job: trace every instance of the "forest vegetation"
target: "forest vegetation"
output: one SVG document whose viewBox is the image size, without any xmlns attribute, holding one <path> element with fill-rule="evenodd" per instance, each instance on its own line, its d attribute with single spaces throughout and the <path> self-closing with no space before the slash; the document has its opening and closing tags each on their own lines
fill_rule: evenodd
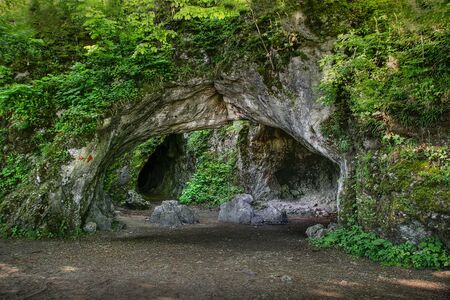
<svg viewBox="0 0 450 300">
<path fill-rule="evenodd" d="M 430 212 L 448 215 L 450 208 L 450 99 L 450 8 L 448 1 L 432 0 L 296 0 L 0 0 L 0 224 L 4 235 L 56 236 L 68 234 L 64 224 L 44 232 L 9 224 L 1 218 L 15 209 L 14 205 L 4 199 L 13 193 L 24 194 L 33 186 L 38 173 L 42 182 L 58 173 L 62 165 L 70 159 L 67 149 L 81 147 L 94 136 L 101 121 L 119 112 L 130 103 L 137 102 L 146 94 L 155 93 L 176 82 L 198 78 L 216 78 L 238 65 L 254 65 L 268 86 L 280 87 L 280 76 L 292 57 L 308 58 L 302 48 L 334 38 L 333 50 L 322 58 L 323 79 L 317 89 L 321 96 L 317 101 L 333 107 L 333 114 L 322 125 L 322 132 L 343 156 L 352 158 L 354 170 L 347 180 L 342 209 L 342 220 L 350 225 L 349 234 L 361 234 L 360 229 L 377 232 L 388 231 L 397 224 L 399 211 L 425 224 L 432 223 Z M 214 190 L 214 197 L 202 194 L 212 181 L 220 184 L 230 180 L 234 162 L 206 156 L 190 184 L 185 190 L 181 200 L 188 204 L 197 196 L 198 201 L 219 204 L 230 199 L 237 188 Z M 434 266 L 449 266 L 449 259 L 441 242 L 429 242 L 431 249 L 438 245 L 430 260 L 420 258 L 401 265 Z M 301 39 L 285 22 L 295 11 L 302 11 L 306 18 L 305 23 L 319 40 Z M 321 244 L 347 244 L 346 235 L 338 232 Z M 143 164 L 151 151 L 140 147 L 133 163 L 137 166 Z M 374 141 L 380 145 L 378 150 L 364 149 L 363 141 L 367 140 Z M 191 146 L 195 148 L 203 142 L 194 140 Z M 388 248 L 388 242 L 377 241 Z"/>
</svg>

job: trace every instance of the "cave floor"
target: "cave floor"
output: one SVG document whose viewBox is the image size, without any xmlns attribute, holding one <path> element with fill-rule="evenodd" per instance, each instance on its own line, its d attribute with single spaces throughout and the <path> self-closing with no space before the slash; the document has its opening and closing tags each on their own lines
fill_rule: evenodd
<svg viewBox="0 0 450 300">
<path fill-rule="evenodd" d="M 0 240 L 0 299 L 450 299 L 450 271 L 413 270 L 381 266 L 365 259 L 352 257 L 339 250 L 326 250 L 316 251 L 309 246 L 304 234 L 312 219 L 298 219 L 291 225 L 255 227 L 216 223 L 217 211 L 200 209 L 201 224 L 185 226 L 177 229 L 159 228 L 144 222 L 149 212 L 122 211 L 119 218 L 127 224 L 127 228 L 117 232 L 101 233 L 76 240 Z"/>
</svg>

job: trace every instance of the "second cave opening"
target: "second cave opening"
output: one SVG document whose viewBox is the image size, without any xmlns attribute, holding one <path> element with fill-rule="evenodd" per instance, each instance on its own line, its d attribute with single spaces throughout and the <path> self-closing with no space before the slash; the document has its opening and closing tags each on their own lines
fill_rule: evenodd
<svg viewBox="0 0 450 300">
<path fill-rule="evenodd" d="M 274 203 L 292 214 L 305 214 L 323 211 L 330 213 L 336 212 L 337 183 L 339 171 L 338 166 L 326 158 L 309 150 L 300 143 L 279 129 L 243 121 L 219 129 L 203 130 L 201 135 L 202 139 L 196 141 L 202 150 L 218 157 L 224 157 L 230 153 L 234 154 L 233 182 L 240 187 L 240 191 L 253 195 L 259 206 L 264 206 L 269 202 Z M 174 134 L 165 137 L 149 157 L 139 172 L 136 190 L 147 199 L 153 201 L 160 201 L 179 198 L 185 188 L 189 185 L 190 181 L 198 170 L 199 160 L 199 154 L 192 151 L 192 138 L 198 139 L 199 134 L 195 133 Z M 219 174 L 210 173 L 214 176 Z"/>
</svg>

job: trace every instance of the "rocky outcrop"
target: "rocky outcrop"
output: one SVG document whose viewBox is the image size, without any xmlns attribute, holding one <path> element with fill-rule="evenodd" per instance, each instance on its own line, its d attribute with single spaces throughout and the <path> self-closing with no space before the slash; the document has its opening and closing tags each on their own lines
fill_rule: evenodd
<svg viewBox="0 0 450 300">
<path fill-rule="evenodd" d="M 153 136 L 187 132 L 199 129 L 220 127 L 234 120 L 246 119 L 279 129 L 299 142 L 312 152 L 325 157 L 339 166 L 340 170 L 338 190 L 342 190 L 342 186 L 346 171 L 345 160 L 320 133 L 320 125 L 329 115 L 331 109 L 318 103 L 314 88 L 321 76 L 317 62 L 327 46 L 319 45 L 304 50 L 309 59 L 293 58 L 279 78 L 280 88 L 268 87 L 254 66 L 236 65 L 233 71 L 219 76 L 214 80 L 193 80 L 189 82 L 177 83 L 162 90 L 148 92 L 141 100 L 130 105 L 104 121 L 98 129 L 96 137 L 82 148 L 69 150 L 72 159 L 62 167 L 59 176 L 52 178 L 52 182 L 40 184 L 40 194 L 28 201 L 34 203 L 45 203 L 39 213 L 44 223 L 50 218 L 64 220 L 69 228 L 79 227 L 90 221 L 97 223 L 99 229 L 107 229 L 111 227 L 114 211 L 103 190 L 103 183 L 106 172 L 115 159 Z M 35 216 L 34 205 L 21 204 L 21 208 L 17 209 L 17 219 L 20 211 L 21 222 L 25 226 L 38 226 Z M 19 199 L 20 195 L 8 196 Z M 30 215 L 29 219 L 22 216 Z M 30 210 L 27 214 L 23 212 Z"/>
<path fill-rule="evenodd" d="M 258 209 L 252 206 L 254 199 L 251 195 L 245 194 L 239 194 L 231 201 L 221 205 L 218 220 L 221 222 L 241 224 L 250 224 L 254 225 L 271 224 L 283 224 L 287 223 L 287 215 L 285 211 L 281 211 L 274 207 L 269 207 L 262 209 Z"/>
<path fill-rule="evenodd" d="M 197 214 L 191 209 L 184 205 L 181 205 L 177 202 L 179 201 L 172 200 L 168 201 L 163 201 L 161 205 L 156 207 L 153 212 L 149 220 L 150 223 L 156 224 L 161 226 L 172 227 L 180 226 L 186 224 L 194 224 L 199 222 Z"/>
</svg>

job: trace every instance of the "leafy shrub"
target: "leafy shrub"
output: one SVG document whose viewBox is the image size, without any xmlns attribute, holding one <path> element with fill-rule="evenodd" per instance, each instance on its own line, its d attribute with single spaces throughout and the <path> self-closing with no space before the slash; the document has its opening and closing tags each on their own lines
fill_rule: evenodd
<svg viewBox="0 0 450 300">
<path fill-rule="evenodd" d="M 426 239 L 416 246 L 408 242 L 402 244 L 396 245 L 387 240 L 381 238 L 373 233 L 365 232 L 360 226 L 353 226 L 351 227 L 338 229 L 329 233 L 325 236 L 319 239 L 315 239 L 309 240 L 313 245 L 320 248 L 328 248 L 334 246 L 338 246 L 344 249 L 348 253 L 354 255 L 368 258 L 374 261 L 380 262 L 386 265 L 408 267 L 412 267 L 420 269 L 427 268 L 444 268 L 450 266 L 450 255 L 442 242 L 436 239 Z"/>
<path fill-rule="evenodd" d="M 407 127 L 428 127 L 439 122 L 450 106 L 449 70 L 445 62 L 449 57 L 447 46 L 450 41 L 448 29 L 445 21 L 446 7 L 438 0 L 429 10 L 415 11 L 406 4 L 398 14 L 393 14 L 381 5 L 375 5 L 371 20 L 375 21 L 359 27 L 340 36 L 335 46 L 336 53 L 324 57 L 323 64 L 325 75 L 320 87 L 324 94 L 322 101 L 329 104 L 346 103 L 358 123 L 366 127 L 380 120 L 392 128 L 395 122 Z"/>
<path fill-rule="evenodd" d="M 10 154 L 8 155 L 2 168 L 0 172 L 0 198 L 13 188 L 17 186 L 17 185 L 28 177 L 28 172 L 30 168 L 29 163 L 25 156 L 21 155 Z"/>
<path fill-rule="evenodd" d="M 219 205 L 230 200 L 235 195 L 240 192 L 240 189 L 233 184 L 234 179 L 233 172 L 235 164 L 235 160 L 233 159 L 216 158 L 211 154 L 206 154 L 201 159 L 193 178 L 188 182 L 180 197 L 180 203 L 189 204 L 193 203 L 198 204 L 205 203 L 209 203 L 213 205 Z"/>
</svg>

